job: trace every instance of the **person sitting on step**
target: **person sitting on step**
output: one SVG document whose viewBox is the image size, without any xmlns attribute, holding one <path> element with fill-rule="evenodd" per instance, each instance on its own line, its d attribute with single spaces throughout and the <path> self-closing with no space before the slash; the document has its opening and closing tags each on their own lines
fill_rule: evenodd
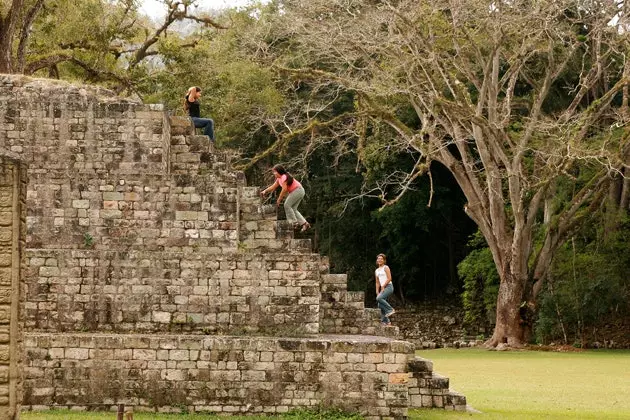
<svg viewBox="0 0 630 420">
<path fill-rule="evenodd" d="M 185 97 L 184 106 L 194 124 L 195 128 L 204 128 L 203 134 L 209 137 L 211 141 L 215 142 L 214 131 L 214 121 L 209 118 L 200 118 L 200 108 L 199 99 L 201 96 L 201 88 L 196 86 L 189 88 Z"/>
</svg>

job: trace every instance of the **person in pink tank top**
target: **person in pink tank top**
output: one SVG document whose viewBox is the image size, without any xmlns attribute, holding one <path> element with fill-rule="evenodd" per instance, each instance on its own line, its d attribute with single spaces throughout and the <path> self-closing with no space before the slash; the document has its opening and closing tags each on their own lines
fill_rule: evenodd
<svg viewBox="0 0 630 420">
<path fill-rule="evenodd" d="M 285 169 L 282 165 L 275 165 L 272 169 L 275 178 L 275 182 L 260 193 L 263 198 L 268 193 L 274 191 L 277 187 L 281 186 L 281 191 L 277 201 L 278 207 L 286 196 L 284 207 L 287 219 L 291 223 L 297 228 L 301 227 L 301 231 L 303 232 L 310 228 L 310 224 L 305 219 L 297 209 L 305 195 L 305 191 L 301 183 L 292 177 Z"/>
</svg>

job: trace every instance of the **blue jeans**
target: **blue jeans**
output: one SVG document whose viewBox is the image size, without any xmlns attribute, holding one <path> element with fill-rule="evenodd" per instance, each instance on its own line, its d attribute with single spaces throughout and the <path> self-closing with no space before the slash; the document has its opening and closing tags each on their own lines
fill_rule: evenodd
<svg viewBox="0 0 630 420">
<path fill-rule="evenodd" d="M 214 122 L 212 119 L 206 118 L 191 117 L 195 128 L 204 128 L 203 134 L 207 136 L 213 141 L 215 140 L 214 135 Z"/>
<path fill-rule="evenodd" d="M 393 285 L 391 282 L 383 289 L 381 291 L 376 298 L 377 303 L 379 308 L 381 312 L 381 321 L 385 323 L 389 323 L 390 321 L 386 314 L 390 313 L 393 309 L 391 305 L 387 301 L 386 299 L 393 294 L 394 290 Z"/>
</svg>

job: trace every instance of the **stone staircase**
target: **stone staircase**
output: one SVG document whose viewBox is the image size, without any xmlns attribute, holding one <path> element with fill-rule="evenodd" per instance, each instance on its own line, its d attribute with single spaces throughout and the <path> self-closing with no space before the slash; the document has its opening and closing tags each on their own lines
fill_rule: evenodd
<svg viewBox="0 0 630 420">
<path fill-rule="evenodd" d="M 462 411 L 467 411 L 466 396 L 449 389 L 449 378 L 443 376 L 433 372 L 433 362 L 415 355 L 408 363 L 409 377 L 408 387 L 410 407 L 419 408 L 442 408 L 447 410 Z"/>
<path fill-rule="evenodd" d="M 28 164 L 28 181 L 24 180 L 24 223 L 20 299 L 20 327 L 24 328 L 23 406 L 34 410 L 54 407 L 86 410 L 111 409 L 123 403 L 143 410 L 236 413 L 282 413 L 297 407 L 334 406 L 364 414 L 368 419 L 407 418 L 407 408 L 429 403 L 424 397 L 430 395 L 432 406 L 462 408 L 461 400 L 444 390 L 449 386 L 408 362 L 414 358 L 413 344 L 396 339 L 398 328 L 380 326 L 378 311 L 364 307 L 364 293 L 347 291 L 347 275 L 330 273 L 329 260 L 313 252 L 309 237 L 296 237 L 293 230 L 261 201 L 258 187 L 248 186 L 242 172 L 232 170 L 230 152 L 215 149 L 206 137 L 196 135 L 188 119 L 168 116 L 159 106 L 145 105 L 102 94 L 99 90 L 13 76 L 0 76 L 0 121 L 10 115 L 13 126 L 11 135 L 0 125 L 0 149 L 13 150 Z M 24 102 L 22 88 L 38 102 Z"/>
<path fill-rule="evenodd" d="M 394 337 L 398 336 L 399 330 L 396 326 L 380 326 L 380 309 L 364 308 L 364 291 L 347 291 L 347 274 L 331 274 L 324 272 L 321 278 L 320 321 L 320 329 L 321 333 L 342 334 L 357 334 L 390 336 Z"/>
<path fill-rule="evenodd" d="M 267 206 L 259 197 L 260 187 L 247 187 L 243 172 L 230 170 L 230 154 L 217 152 L 205 136 L 197 136 L 188 118 L 170 116 L 169 121 L 171 136 L 171 173 L 187 175 L 198 173 L 203 174 L 204 179 L 210 174 L 215 174 L 211 181 L 214 185 L 223 185 L 225 191 L 236 196 L 231 202 L 235 202 L 237 214 L 238 246 L 242 252 L 286 252 L 300 254 L 312 254 L 312 244 L 310 238 L 295 238 L 295 231 L 289 223 L 283 220 L 278 220 L 275 206 Z M 327 258 L 320 257 L 320 333 L 333 334 L 354 334 L 377 335 L 396 337 L 399 332 L 398 326 L 386 327 L 380 325 L 380 310 L 364 307 L 364 292 L 347 291 L 347 274 L 330 274 L 329 269 L 330 265 Z"/>
</svg>

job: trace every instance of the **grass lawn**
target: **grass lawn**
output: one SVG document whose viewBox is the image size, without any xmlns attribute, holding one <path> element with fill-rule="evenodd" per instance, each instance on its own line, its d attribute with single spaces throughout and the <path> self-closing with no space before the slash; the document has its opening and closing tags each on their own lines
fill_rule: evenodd
<svg viewBox="0 0 630 420">
<path fill-rule="evenodd" d="M 439 410 L 410 410 L 410 419 L 469 419 L 473 420 L 498 419 L 535 419 L 539 420 L 556 419 L 630 419 L 630 351 L 588 351 L 576 353 L 538 352 L 494 352 L 478 349 L 441 349 L 416 352 L 421 356 L 434 361 L 434 370 L 450 378 L 451 388 L 465 394 L 469 405 L 481 411 L 482 414 L 456 413 Z M 26 412 L 20 417 L 24 420 L 83 420 L 116 419 L 116 413 L 84 413 L 64 411 Z M 226 418 L 206 415 L 173 415 L 145 413 L 134 413 L 134 420 L 201 420 Z M 322 419 L 341 419 L 344 417 L 331 414 L 322 416 L 310 413 L 297 413 L 275 417 L 283 420 Z M 229 417 L 249 420 L 262 419 L 266 417 Z"/>
<path fill-rule="evenodd" d="M 630 351 L 588 351 L 575 353 L 539 352 L 495 352 L 479 349 L 441 349 L 420 351 L 416 354 L 434 361 L 434 371 L 450 378 L 450 388 L 466 395 L 468 404 L 483 414 L 449 413 L 434 410 L 410 410 L 410 419 L 598 419 L 630 419 Z"/>
</svg>

